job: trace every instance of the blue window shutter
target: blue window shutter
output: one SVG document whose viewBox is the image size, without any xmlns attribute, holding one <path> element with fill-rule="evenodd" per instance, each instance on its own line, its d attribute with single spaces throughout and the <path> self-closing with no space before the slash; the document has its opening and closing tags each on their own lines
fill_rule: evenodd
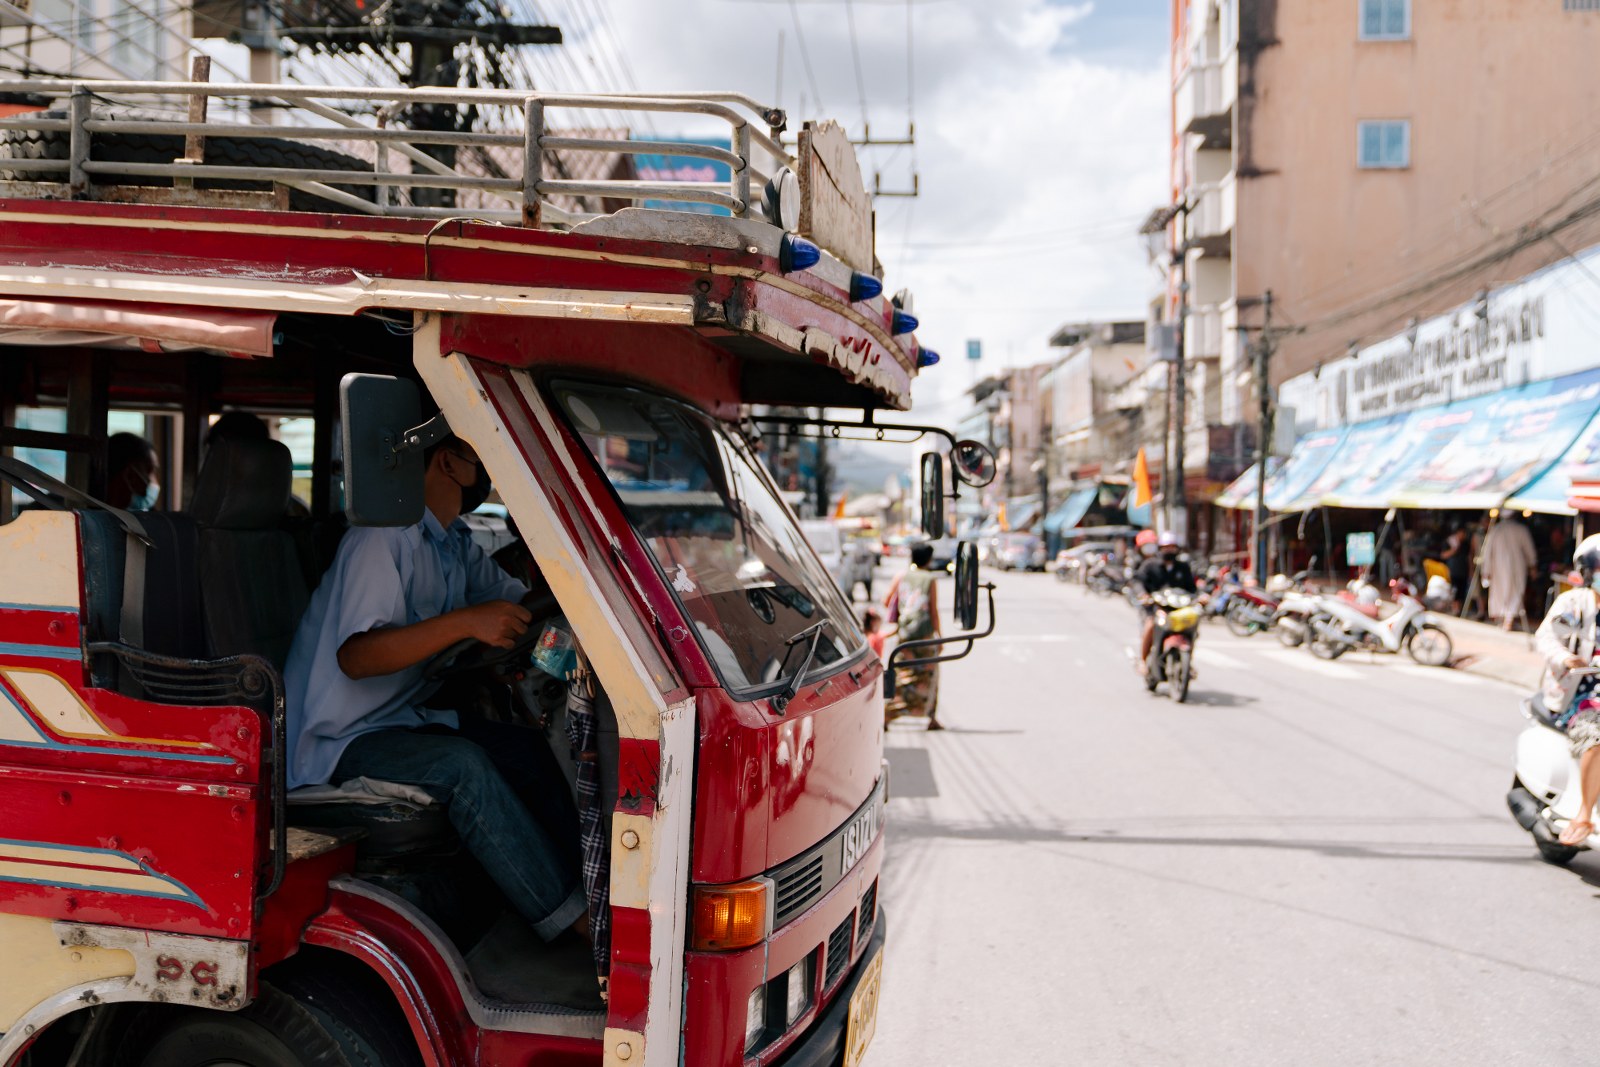
<svg viewBox="0 0 1600 1067">
<path fill-rule="evenodd" d="M 1384 0 L 1363 0 L 1361 20 L 1361 37 L 1373 37 L 1382 34 L 1384 10 Z"/>
<path fill-rule="evenodd" d="M 1379 124 L 1373 122 L 1361 123 L 1360 134 L 1359 165 L 1363 167 L 1373 167 L 1381 164 L 1381 130 Z"/>
<path fill-rule="evenodd" d="M 1385 166 L 1402 167 L 1408 165 L 1407 124 L 1403 122 L 1393 122 L 1384 124 L 1384 133 L 1383 162 Z"/>
<path fill-rule="evenodd" d="M 1407 35 L 1407 29 L 1409 0 L 1387 0 L 1383 32 L 1386 36 L 1403 37 Z"/>
</svg>

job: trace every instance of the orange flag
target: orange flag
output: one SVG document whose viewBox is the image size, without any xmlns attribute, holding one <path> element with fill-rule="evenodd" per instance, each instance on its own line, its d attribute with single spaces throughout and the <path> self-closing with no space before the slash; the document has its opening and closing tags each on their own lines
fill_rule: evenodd
<svg viewBox="0 0 1600 1067">
<path fill-rule="evenodd" d="M 845 511 L 848 493 L 841 493 L 839 500 L 834 512 L 834 519 L 842 519 L 846 518 L 846 511 Z"/>
<path fill-rule="evenodd" d="M 1145 451 L 1142 446 L 1138 451 L 1133 471 L 1134 494 L 1133 506 L 1138 507 L 1143 506 L 1151 502 L 1152 498 L 1149 470 Z"/>
<path fill-rule="evenodd" d="M 1000 530 L 1009 532 L 1009 525 L 1006 504 L 1002 501 L 998 508 L 997 520 Z"/>
</svg>

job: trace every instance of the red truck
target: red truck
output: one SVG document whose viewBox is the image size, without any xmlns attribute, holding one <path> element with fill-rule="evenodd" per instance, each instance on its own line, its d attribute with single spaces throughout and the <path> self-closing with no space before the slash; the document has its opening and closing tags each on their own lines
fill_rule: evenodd
<svg viewBox="0 0 1600 1067">
<path fill-rule="evenodd" d="M 771 405 L 889 410 L 908 407 L 913 376 L 938 358 L 915 342 L 909 296 L 883 297 L 867 198 L 848 142 L 836 125 L 809 123 L 786 145 L 783 114 L 731 94 L 594 97 L 499 92 L 28 81 L 0 84 L 27 105 L 0 127 L 0 723 L 0 1067 L 261 1067 L 858 1064 L 874 1030 L 887 920 L 878 902 L 884 851 L 883 668 L 763 467 L 750 417 Z M 538 685 L 527 663 L 544 618 L 510 655 L 479 647 L 429 669 L 475 692 L 486 712 L 544 729 L 581 812 L 596 943 L 539 941 L 506 907 L 430 799 L 383 787 L 346 795 L 288 789 L 283 658 L 305 603 L 347 524 L 405 525 L 421 518 L 420 446 L 444 423 L 475 446 L 514 524 L 522 561 L 541 575 L 580 652 L 580 672 Z M 549 122 L 599 110 L 690 114 L 726 125 L 727 147 L 606 140 Z M 108 505 L 107 435 L 136 424 L 161 460 L 164 509 L 134 512 Z M 587 153 L 667 152 L 725 162 L 729 181 L 663 185 L 612 170 L 597 179 L 567 165 Z M 214 418 L 238 410 L 310 441 L 303 464 L 277 440 L 237 447 L 205 441 Z M 503 114 L 498 134 L 408 129 L 394 117 L 440 102 Z M 207 120 L 206 101 L 291 115 L 275 127 Z M 924 511 L 937 526 L 946 506 L 942 460 L 924 460 Z M 970 632 L 978 586 L 970 558 L 956 596 Z M 711 204 L 720 214 L 625 206 L 650 201 Z M 453 143 L 454 167 L 426 152 Z"/>
</svg>

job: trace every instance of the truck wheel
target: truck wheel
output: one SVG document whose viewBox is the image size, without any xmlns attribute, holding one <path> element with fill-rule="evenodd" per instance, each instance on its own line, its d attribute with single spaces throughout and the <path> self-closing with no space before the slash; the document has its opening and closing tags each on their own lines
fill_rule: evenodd
<svg viewBox="0 0 1600 1067">
<path fill-rule="evenodd" d="M 152 1008 L 131 1026 L 116 1062 L 119 1067 L 211 1067 L 224 1064 L 230 1067 L 367 1067 L 347 1057 L 337 1041 L 306 1006 L 262 983 L 260 996 L 248 1007 L 235 1013 L 191 1008 L 176 1009 Z"/>
<path fill-rule="evenodd" d="M 353 1067 L 423 1067 L 423 1061 L 407 1018 L 385 984 L 366 968 L 349 965 L 348 959 L 302 947 L 303 960 L 292 960 L 269 973 L 273 985 L 309 1010 L 326 1031 L 335 1039 Z"/>
</svg>

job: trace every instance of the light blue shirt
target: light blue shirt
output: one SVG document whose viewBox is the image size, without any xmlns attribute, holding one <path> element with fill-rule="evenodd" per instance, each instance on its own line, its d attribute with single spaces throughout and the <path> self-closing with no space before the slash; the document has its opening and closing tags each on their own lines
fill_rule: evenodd
<svg viewBox="0 0 1600 1067">
<path fill-rule="evenodd" d="M 346 746 L 357 736 L 381 729 L 414 727 L 432 723 L 457 726 L 456 713 L 420 706 L 438 686 L 423 679 L 426 662 L 389 675 L 354 680 L 342 672 L 336 654 L 351 636 L 375 629 L 413 624 L 460 608 L 499 599 L 519 601 L 529 590 L 502 569 L 472 540 L 468 526 L 458 518 L 447 531 L 429 511 L 420 523 L 404 528 L 354 527 L 342 540 L 334 563 L 313 595 L 297 631 L 284 671 L 289 759 L 287 771 L 289 788 L 328 782 Z"/>
</svg>

